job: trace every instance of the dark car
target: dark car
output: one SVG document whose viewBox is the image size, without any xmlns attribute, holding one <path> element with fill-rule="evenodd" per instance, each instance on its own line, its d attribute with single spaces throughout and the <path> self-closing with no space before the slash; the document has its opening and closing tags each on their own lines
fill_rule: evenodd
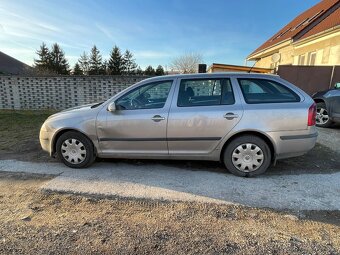
<svg viewBox="0 0 340 255">
<path fill-rule="evenodd" d="M 317 108 L 316 125 L 320 127 L 329 127 L 334 123 L 340 123 L 340 82 L 336 83 L 333 89 L 328 90 L 315 93 L 312 97 L 316 103 L 317 104 Z"/>
</svg>

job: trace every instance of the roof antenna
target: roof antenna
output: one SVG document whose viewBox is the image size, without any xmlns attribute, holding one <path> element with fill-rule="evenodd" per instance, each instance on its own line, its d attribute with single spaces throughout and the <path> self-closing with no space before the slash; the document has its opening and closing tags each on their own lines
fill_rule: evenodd
<svg viewBox="0 0 340 255">
<path fill-rule="evenodd" d="M 256 60 L 252 67 L 249 69 L 248 73 L 250 73 L 253 68 L 259 60 L 260 59 Z"/>
</svg>

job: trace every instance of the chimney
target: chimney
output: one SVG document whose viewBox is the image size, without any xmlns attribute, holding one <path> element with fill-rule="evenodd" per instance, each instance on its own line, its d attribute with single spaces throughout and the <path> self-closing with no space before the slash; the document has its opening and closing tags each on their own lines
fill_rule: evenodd
<svg viewBox="0 0 340 255">
<path fill-rule="evenodd" d="M 199 64 L 198 67 L 198 73 L 206 73 L 206 71 L 207 65 L 205 64 Z"/>
</svg>

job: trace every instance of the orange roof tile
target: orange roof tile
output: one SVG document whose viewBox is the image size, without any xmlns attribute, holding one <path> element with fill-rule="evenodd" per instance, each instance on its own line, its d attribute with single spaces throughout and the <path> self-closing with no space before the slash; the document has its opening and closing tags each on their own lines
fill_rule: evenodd
<svg viewBox="0 0 340 255">
<path fill-rule="evenodd" d="M 305 38 L 309 36 L 320 32 L 328 29 L 332 27 L 340 24 L 339 8 L 333 8 L 339 6 L 340 0 L 323 0 L 298 16 L 289 23 L 284 27 L 277 33 L 254 51 L 248 56 L 250 56 L 261 51 L 279 43 L 288 39 L 294 39 L 295 36 L 300 36 L 301 38 Z M 331 14 L 328 13 L 331 12 Z"/>
<path fill-rule="evenodd" d="M 300 40 L 319 33 L 340 25 L 340 8 L 337 8 L 337 9 L 324 19 L 320 22 L 318 23 L 311 29 L 299 37 L 298 36 L 297 40 Z"/>
</svg>

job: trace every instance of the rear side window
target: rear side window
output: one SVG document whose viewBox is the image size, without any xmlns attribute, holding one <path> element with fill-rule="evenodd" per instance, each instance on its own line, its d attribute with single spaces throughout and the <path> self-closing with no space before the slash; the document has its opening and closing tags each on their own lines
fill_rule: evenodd
<svg viewBox="0 0 340 255">
<path fill-rule="evenodd" d="M 227 105 L 234 104 L 235 102 L 230 80 L 228 79 L 182 79 L 180 85 L 177 106 L 182 107 L 200 106 L 223 105 Z"/>
<path fill-rule="evenodd" d="M 277 82 L 271 80 L 261 79 L 242 79 L 238 79 L 245 101 L 249 104 L 268 103 L 278 103 L 295 102 L 299 102 L 300 98 L 297 94 L 287 87 Z"/>
</svg>

